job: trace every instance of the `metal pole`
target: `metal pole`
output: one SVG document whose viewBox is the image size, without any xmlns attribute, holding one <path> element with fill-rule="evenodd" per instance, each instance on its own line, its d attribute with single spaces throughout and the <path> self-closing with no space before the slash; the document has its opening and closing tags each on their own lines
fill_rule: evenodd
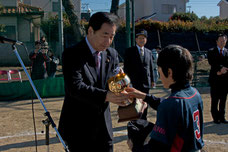
<svg viewBox="0 0 228 152">
<path fill-rule="evenodd" d="M 200 51 L 200 47 L 197 34 L 195 31 L 195 37 L 197 45 L 198 50 L 195 54 L 194 61 L 195 65 L 194 66 L 194 76 L 193 81 L 194 83 L 193 84 L 195 88 L 197 84 L 197 70 L 198 56 L 201 50 Z"/>
<path fill-rule="evenodd" d="M 45 114 L 50 121 L 52 126 L 55 130 L 58 137 L 64 148 L 66 152 L 69 152 L 68 148 L 62 138 L 56 127 L 56 126 L 50 114 L 47 110 L 37 90 L 27 70 L 19 54 L 15 45 L 14 44 L 12 45 L 13 51 L 18 59 L 20 63 L 23 68 L 23 69 L 29 80 L 30 84 L 34 91 L 38 99 L 43 107 L 43 108 L 45 112 Z"/>
<path fill-rule="evenodd" d="M 135 11 L 134 0 L 131 0 L 132 4 L 132 46 L 135 46 Z"/>
<path fill-rule="evenodd" d="M 126 0 L 126 43 L 127 41 L 126 45 L 128 46 L 126 46 L 127 48 L 131 47 L 131 37 L 130 22 L 130 0 Z"/>
<path fill-rule="evenodd" d="M 59 51 L 60 61 L 62 61 L 62 55 L 64 48 L 64 41 L 63 26 L 63 17 L 62 8 L 63 10 L 62 4 L 62 0 L 59 0 L 59 9 L 58 14 L 59 18 L 58 16 L 59 21 L 58 19 L 59 26 L 58 30 L 59 28 L 59 45 L 60 53 Z"/>
<path fill-rule="evenodd" d="M 195 31 L 195 35 L 197 46 L 199 53 L 201 51 L 200 48 L 198 38 L 197 33 Z"/>
<path fill-rule="evenodd" d="M 159 30 L 157 30 L 158 40 L 160 47 L 163 47 L 161 45 L 161 41 L 160 34 Z"/>
</svg>

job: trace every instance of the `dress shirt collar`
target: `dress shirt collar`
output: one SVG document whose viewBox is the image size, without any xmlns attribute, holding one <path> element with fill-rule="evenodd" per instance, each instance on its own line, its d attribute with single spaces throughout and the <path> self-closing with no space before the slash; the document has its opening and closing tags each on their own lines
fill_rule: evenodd
<svg viewBox="0 0 228 152">
<path fill-rule="evenodd" d="M 96 51 L 89 42 L 87 38 L 87 36 L 85 39 L 88 46 L 93 56 L 95 54 L 96 52 Z"/>
<path fill-rule="evenodd" d="M 221 49 L 217 46 L 219 52 L 219 54 Z M 224 52 L 224 46 L 222 49 L 222 52 Z"/>
<path fill-rule="evenodd" d="M 145 46 L 141 47 L 136 44 L 136 45 L 138 49 L 139 53 L 141 53 L 140 50 L 141 48 L 144 52 L 144 47 Z"/>
</svg>

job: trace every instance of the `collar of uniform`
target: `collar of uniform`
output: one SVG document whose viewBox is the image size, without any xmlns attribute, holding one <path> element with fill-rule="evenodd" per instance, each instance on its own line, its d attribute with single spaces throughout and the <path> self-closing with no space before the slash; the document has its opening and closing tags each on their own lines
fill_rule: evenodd
<svg viewBox="0 0 228 152">
<path fill-rule="evenodd" d="M 190 83 L 188 82 L 177 82 L 174 84 L 170 85 L 171 91 L 172 92 L 173 92 L 184 89 L 190 87 Z"/>
<path fill-rule="evenodd" d="M 140 50 L 141 49 L 145 50 L 144 49 L 144 45 L 143 47 L 141 47 L 137 45 L 136 46 L 138 50 L 140 54 L 141 53 Z"/>
<path fill-rule="evenodd" d="M 89 42 L 87 38 L 87 36 L 85 39 L 88 46 L 92 54 L 94 55 L 96 51 Z"/>
<path fill-rule="evenodd" d="M 87 36 L 85 39 L 88 46 L 93 56 L 94 54 L 95 56 L 96 51 L 97 52 L 92 46 L 89 42 L 87 38 Z M 100 51 L 100 55 L 102 52 L 103 51 Z"/>
<path fill-rule="evenodd" d="M 221 49 L 217 46 L 219 52 L 219 54 Z M 224 47 L 223 46 L 222 51 L 224 51 Z"/>
</svg>

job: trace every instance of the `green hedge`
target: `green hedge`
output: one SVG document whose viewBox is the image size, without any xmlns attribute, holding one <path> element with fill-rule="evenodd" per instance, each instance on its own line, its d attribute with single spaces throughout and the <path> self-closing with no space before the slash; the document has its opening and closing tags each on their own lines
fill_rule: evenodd
<svg viewBox="0 0 228 152">
<path fill-rule="evenodd" d="M 4 83 L 0 83 L 0 101 L 5 101 L 20 100 L 31 99 L 33 94 L 33 98 L 36 98 L 36 96 L 29 82 L 30 81 L 25 81 L 21 82 L 14 82 Z M 56 97 L 63 96 L 65 95 L 64 86 L 64 82 L 63 77 L 58 77 L 54 78 L 50 78 L 39 80 L 34 80 L 33 82 L 41 98 Z"/>
<path fill-rule="evenodd" d="M 228 20 L 215 20 L 211 19 L 213 20 L 197 20 L 192 22 L 190 21 L 172 20 L 170 20 L 166 22 L 150 20 L 144 20 L 140 22 L 136 23 L 136 30 L 142 28 L 146 29 L 149 32 L 157 31 L 158 30 L 161 32 L 203 32 L 201 33 L 210 32 L 214 32 L 227 33 L 228 31 Z M 125 23 L 122 23 L 121 28 L 120 26 L 119 32 L 125 32 Z"/>
<path fill-rule="evenodd" d="M 213 32 L 228 33 L 228 19 L 219 19 L 219 17 L 216 17 L 208 19 L 204 16 L 199 19 L 194 13 L 175 13 L 174 15 L 170 17 L 170 20 L 166 22 L 151 20 L 143 20 L 139 22 L 136 23 L 136 30 L 142 28 L 143 28 L 149 31 L 148 32 L 160 30 L 158 31 L 162 32 L 200 32 L 204 33 Z M 51 17 L 47 20 L 43 21 L 41 25 L 42 29 L 45 33 L 49 42 L 52 41 L 58 41 L 58 29 L 58 18 L 57 16 L 55 17 Z M 64 21 L 64 34 L 68 35 L 72 35 L 72 28 L 69 22 L 68 18 L 66 14 L 63 15 Z M 118 32 L 123 33 L 125 33 L 125 21 L 122 21 L 119 28 Z M 88 25 L 88 22 L 82 20 L 81 23 L 85 28 L 86 29 Z"/>
</svg>

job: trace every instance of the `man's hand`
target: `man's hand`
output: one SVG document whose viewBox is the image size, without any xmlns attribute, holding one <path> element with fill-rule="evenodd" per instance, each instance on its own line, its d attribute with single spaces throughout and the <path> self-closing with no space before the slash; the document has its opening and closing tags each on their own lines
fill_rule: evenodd
<svg viewBox="0 0 228 152">
<path fill-rule="evenodd" d="M 46 49 L 42 49 L 42 53 L 45 54 L 46 54 L 48 50 Z"/>
<path fill-rule="evenodd" d="M 226 67 L 222 67 L 220 71 L 217 72 L 217 76 L 218 75 L 226 74 L 228 70 L 228 68 Z"/>
<path fill-rule="evenodd" d="M 39 49 L 35 49 L 34 52 L 34 53 L 38 53 Z"/>
<path fill-rule="evenodd" d="M 125 92 L 120 93 L 116 93 L 116 94 L 110 91 L 107 92 L 109 93 L 107 93 L 105 101 L 111 102 L 120 106 L 126 106 L 130 103 L 128 101 L 129 97 L 127 93 Z"/>
<path fill-rule="evenodd" d="M 129 140 L 128 138 L 127 143 L 127 144 L 130 150 L 132 150 L 133 146 L 133 144 L 130 138 Z"/>
</svg>

